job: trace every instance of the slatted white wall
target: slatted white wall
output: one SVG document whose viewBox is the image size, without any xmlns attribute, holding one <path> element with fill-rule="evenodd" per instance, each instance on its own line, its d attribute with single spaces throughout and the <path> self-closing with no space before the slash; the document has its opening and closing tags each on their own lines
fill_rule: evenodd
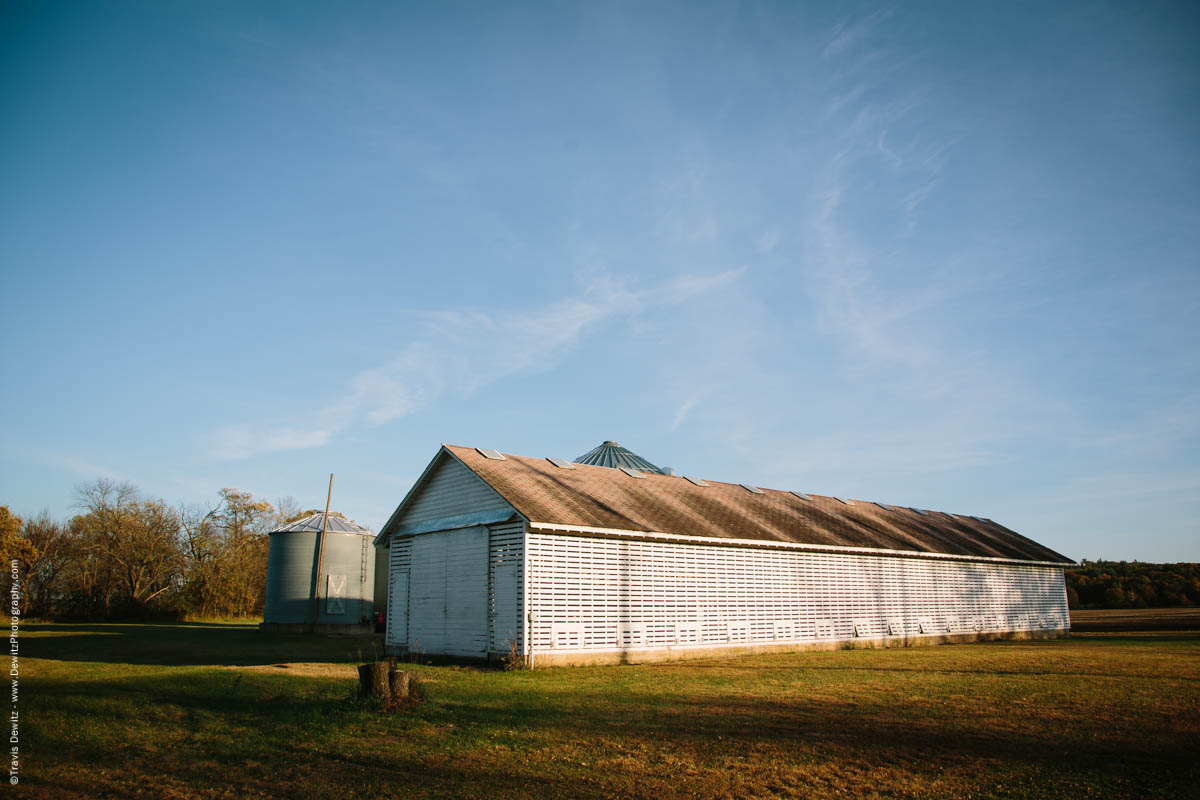
<svg viewBox="0 0 1200 800">
<path fill-rule="evenodd" d="M 518 653 L 522 653 L 524 644 L 524 526 L 522 522 L 489 526 L 489 617 L 490 623 L 489 652 L 503 654 L 509 653 L 511 643 L 515 641 Z"/>
<path fill-rule="evenodd" d="M 527 537 L 529 609 L 537 616 L 529 631 L 534 651 L 733 646 L 758 643 L 840 640 L 1066 628 L 1068 621 L 1062 568 L 691 544 L 624 540 L 531 532 Z"/>
</svg>

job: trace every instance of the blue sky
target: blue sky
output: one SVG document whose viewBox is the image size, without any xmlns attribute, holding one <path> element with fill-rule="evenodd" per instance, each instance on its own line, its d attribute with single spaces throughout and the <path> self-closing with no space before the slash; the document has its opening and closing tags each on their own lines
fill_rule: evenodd
<svg viewBox="0 0 1200 800">
<path fill-rule="evenodd" d="M 617 4 L 8 3 L 0 11 L 0 175 L 0 279 L 4 294 L 0 498 L 19 513 L 71 514 L 73 486 L 100 476 L 126 479 L 170 502 L 211 502 L 225 485 L 317 506 L 334 471 L 335 507 L 377 530 L 442 442 L 573 458 L 607 438 L 691 475 L 989 516 L 1073 557 L 1200 561 L 1200 50 L 1200 13 L 1194 4 Z"/>
</svg>

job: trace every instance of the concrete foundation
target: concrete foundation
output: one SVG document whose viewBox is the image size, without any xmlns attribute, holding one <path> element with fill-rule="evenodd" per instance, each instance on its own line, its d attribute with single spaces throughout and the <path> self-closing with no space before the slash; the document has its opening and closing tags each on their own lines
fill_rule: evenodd
<svg viewBox="0 0 1200 800">
<path fill-rule="evenodd" d="M 837 640 L 819 640 L 778 644 L 759 644 L 592 651 L 539 651 L 532 655 L 534 667 L 607 665 L 649 663 L 701 659 L 713 659 L 760 654 L 800 653 L 814 651 L 830 651 L 844 649 L 867 649 L 922 646 L 1002 640 L 1033 640 L 1067 638 L 1070 632 L 1065 629 L 1046 630 L 978 632 L 910 637 L 892 637 Z M 407 656 L 408 652 L 405 648 L 387 647 L 386 652 L 391 655 Z"/>
</svg>

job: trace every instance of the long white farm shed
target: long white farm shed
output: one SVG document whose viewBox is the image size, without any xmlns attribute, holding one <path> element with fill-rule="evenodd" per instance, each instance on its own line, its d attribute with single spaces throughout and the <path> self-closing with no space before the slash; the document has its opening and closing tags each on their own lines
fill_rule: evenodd
<svg viewBox="0 0 1200 800">
<path fill-rule="evenodd" d="M 1070 560 L 988 519 L 917 509 L 550 459 L 521 457 L 473 448 L 443 446 L 381 531 L 377 544 L 388 549 L 387 648 L 391 651 L 483 658 L 507 655 L 513 647 L 537 665 L 661 660 L 735 652 L 929 643 L 987 638 L 1063 636 L 1069 628 L 1063 569 Z"/>
</svg>

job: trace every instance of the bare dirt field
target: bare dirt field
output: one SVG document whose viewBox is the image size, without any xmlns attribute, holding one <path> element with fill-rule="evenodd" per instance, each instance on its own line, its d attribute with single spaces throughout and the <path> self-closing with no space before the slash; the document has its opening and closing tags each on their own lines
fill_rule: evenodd
<svg viewBox="0 0 1200 800">
<path fill-rule="evenodd" d="M 1185 630 L 1200 631 L 1200 607 L 1176 607 L 1170 608 L 1127 609 L 1079 609 L 1070 612 L 1072 631 L 1077 633 L 1092 632 L 1108 632 Z"/>
</svg>

